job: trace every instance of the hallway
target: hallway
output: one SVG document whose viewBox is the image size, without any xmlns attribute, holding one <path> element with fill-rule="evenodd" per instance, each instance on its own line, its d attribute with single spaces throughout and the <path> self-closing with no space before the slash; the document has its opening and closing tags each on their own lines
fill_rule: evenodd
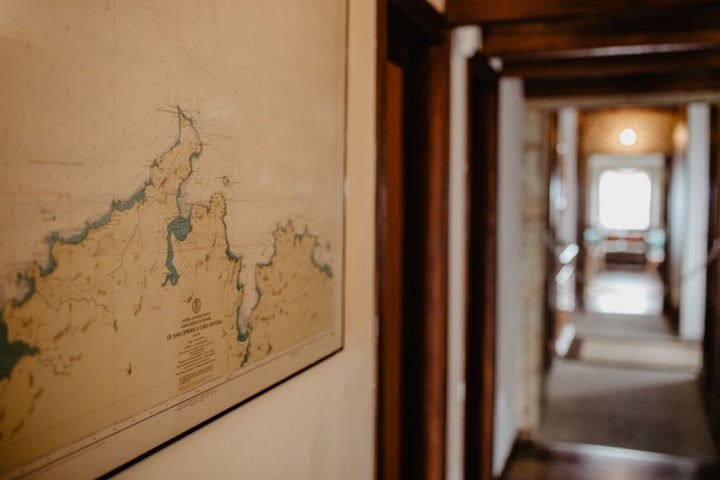
<svg viewBox="0 0 720 480">
<path fill-rule="evenodd" d="M 687 479 L 719 478 L 715 470 L 716 456 L 697 379 L 701 365 L 700 343 L 683 341 L 674 334 L 662 314 L 662 286 L 655 272 L 639 271 L 607 271 L 596 275 L 589 283 L 586 294 L 587 311 L 570 313 L 569 322 L 564 328 L 573 339 L 564 358 L 556 358 L 546 379 L 542 421 L 536 444 L 517 445 L 503 478 L 510 480 L 521 479 L 644 479 L 648 478 Z"/>
<path fill-rule="evenodd" d="M 539 438 L 541 442 L 557 441 L 610 446 L 711 461 L 715 459 L 712 441 L 708 430 L 695 373 L 651 369 L 599 366 L 583 361 L 557 360 L 548 380 L 546 404 Z"/>
<path fill-rule="evenodd" d="M 717 289 L 683 281 L 690 269 L 702 264 L 717 208 L 706 187 L 720 185 L 710 167 L 718 165 L 719 101 L 715 80 L 703 63 L 710 54 L 717 70 L 717 46 L 699 45 L 700 35 L 716 35 L 720 9 L 672 2 L 583 6 L 560 2 L 461 1 L 448 2 L 444 17 L 423 2 L 382 2 L 378 17 L 377 112 L 378 341 L 378 464 L 384 478 L 498 478 L 505 470 L 510 476 L 524 451 L 528 460 L 590 458 L 588 475 L 539 473 L 536 478 L 584 478 L 615 459 L 625 466 L 602 471 L 610 478 L 694 478 L 700 465 L 716 462 L 710 432 L 720 433 L 720 367 L 720 314 L 703 330 L 701 306 L 712 303 Z M 559 326 L 572 321 L 565 352 L 549 370 Z M 513 448 L 519 438 L 538 441 L 538 448 Z M 552 310 L 577 306 L 582 312 L 557 317 Z M 713 411 L 711 430 L 704 415 L 705 394 Z M 589 299 L 574 296 L 579 285 L 590 293 Z M 705 330 L 709 349 L 697 342 Z M 642 469 L 644 462 L 660 467 L 659 471 Z M 661 315 L 666 306 L 672 326 Z M 534 478 L 526 471 L 512 478 Z M 630 263 L 634 271 L 618 272 Z M 600 272 L 591 285 L 589 275 Z"/>
</svg>

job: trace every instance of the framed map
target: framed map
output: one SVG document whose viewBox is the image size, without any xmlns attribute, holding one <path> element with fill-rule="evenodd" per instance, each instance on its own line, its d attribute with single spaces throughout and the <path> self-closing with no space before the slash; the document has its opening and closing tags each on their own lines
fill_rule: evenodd
<svg viewBox="0 0 720 480">
<path fill-rule="evenodd" d="M 345 149 L 346 3 L 338 0 L 123 0 L 59 2 L 50 0 L 0 1 L 0 269 L 0 477 L 93 477 L 112 471 L 342 348 Z"/>
</svg>

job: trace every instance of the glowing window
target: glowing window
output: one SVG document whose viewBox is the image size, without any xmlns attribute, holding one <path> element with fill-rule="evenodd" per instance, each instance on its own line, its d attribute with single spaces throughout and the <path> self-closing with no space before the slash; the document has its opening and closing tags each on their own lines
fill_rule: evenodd
<svg viewBox="0 0 720 480">
<path fill-rule="evenodd" d="M 615 170 L 602 173 L 599 182 L 599 220 L 601 225 L 607 229 L 628 230 L 644 230 L 650 228 L 651 198 L 651 181 L 649 176 L 646 172 L 638 171 L 620 171 Z"/>
</svg>

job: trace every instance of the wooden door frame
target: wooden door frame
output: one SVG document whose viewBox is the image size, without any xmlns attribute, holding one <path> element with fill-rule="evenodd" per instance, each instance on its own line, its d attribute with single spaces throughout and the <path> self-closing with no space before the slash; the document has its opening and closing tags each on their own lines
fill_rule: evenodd
<svg viewBox="0 0 720 480">
<path fill-rule="evenodd" d="M 585 232 L 588 220 L 587 216 L 589 183 L 588 182 L 588 159 L 589 155 L 584 146 L 584 138 L 586 126 L 586 120 L 587 110 L 579 110 L 577 130 L 578 138 L 577 142 L 578 146 L 577 151 L 577 220 L 576 233 L 577 243 L 579 247 L 578 254 L 576 258 L 576 276 L 575 309 L 578 311 L 584 311 L 585 307 L 585 289 L 587 286 L 586 269 L 587 254 L 585 243 Z"/>
<path fill-rule="evenodd" d="M 673 164 L 675 153 L 674 151 L 664 153 L 665 160 L 663 186 L 662 188 L 663 192 L 662 213 L 663 230 L 665 233 L 665 239 L 663 247 L 663 259 L 660 265 L 660 274 L 663 286 L 663 291 L 662 310 L 671 326 L 675 325 L 675 330 L 677 333 L 677 321 L 673 322 L 672 308 L 670 298 L 670 294 L 672 283 L 670 263 L 671 259 L 671 255 L 670 250 L 672 241 L 669 234 L 671 221 L 670 213 L 671 209 L 670 187 L 673 171 Z"/>
<path fill-rule="evenodd" d="M 469 109 L 468 134 L 468 265 L 468 298 L 466 326 L 466 385 L 465 446 L 465 479 L 492 480 L 495 390 L 496 289 L 497 253 L 498 137 L 498 75 L 489 67 L 486 59 L 478 55 L 468 60 Z"/>
<path fill-rule="evenodd" d="M 377 62 L 377 123 L 376 262 L 378 330 L 376 460 L 376 477 L 381 478 L 413 478 L 444 479 L 445 461 L 447 294 L 448 179 L 449 65 L 450 48 L 444 20 L 425 0 L 377 0 L 378 41 Z M 404 71 L 404 149 L 405 178 L 403 182 L 404 204 L 413 206 L 405 211 L 404 236 L 413 240 L 405 242 L 404 259 L 402 347 L 399 391 L 393 392 L 382 387 L 387 381 L 384 362 L 398 361 L 397 352 L 384 351 L 389 319 L 382 316 L 386 299 L 384 284 L 386 193 L 392 187 L 384 177 L 386 154 L 385 106 L 386 102 L 385 66 L 388 61 L 402 59 Z M 387 442 L 388 431 L 385 427 L 390 415 L 402 415 L 398 442 Z M 388 395 L 399 395 L 390 403 L 401 406 L 400 411 L 384 411 Z M 399 471 L 390 474 L 384 467 L 392 458 L 399 459 Z"/>
<path fill-rule="evenodd" d="M 546 198 L 547 204 L 545 214 L 545 226 L 547 234 L 546 243 L 544 250 L 545 264 L 544 298 L 543 327 L 542 337 L 543 341 L 543 375 L 547 374 L 551 369 L 555 354 L 554 342 L 558 332 L 556 327 L 557 319 L 557 292 L 556 273 L 558 260 L 555 248 L 557 241 L 557 222 L 553 221 L 550 199 L 551 186 L 554 179 L 562 183 L 562 173 L 559 168 L 559 160 L 556 146 L 559 140 L 559 133 L 558 128 L 559 116 L 557 110 L 543 114 L 543 121 L 547 124 L 546 143 L 546 155 L 548 155 L 548 171 L 546 185 Z M 544 391 L 545 382 L 543 382 L 540 389 Z"/>
</svg>

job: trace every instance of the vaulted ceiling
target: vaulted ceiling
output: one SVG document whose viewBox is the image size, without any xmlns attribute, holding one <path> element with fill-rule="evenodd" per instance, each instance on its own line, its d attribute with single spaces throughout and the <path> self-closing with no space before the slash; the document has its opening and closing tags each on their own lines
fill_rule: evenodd
<svg viewBox="0 0 720 480">
<path fill-rule="evenodd" d="M 720 90 L 720 1 L 702 0 L 446 0 L 446 20 L 452 25 L 476 24 L 482 27 L 482 51 L 486 56 L 502 58 L 503 74 L 524 77 L 527 96 L 542 96 L 623 92 L 632 93 L 676 91 Z"/>
</svg>

